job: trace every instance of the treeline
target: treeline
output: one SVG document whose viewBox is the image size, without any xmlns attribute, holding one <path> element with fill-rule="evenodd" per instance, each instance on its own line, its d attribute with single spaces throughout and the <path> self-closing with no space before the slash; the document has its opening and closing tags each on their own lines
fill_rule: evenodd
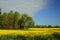
<svg viewBox="0 0 60 40">
<path fill-rule="evenodd" d="M 33 17 L 31 17 L 26 14 L 20 14 L 20 13 L 16 11 L 14 12 L 11 10 L 10 12 L 6 12 L 2 13 L 1 11 L 1 7 L 0 9 L 0 29 L 26 29 L 30 27 L 34 27 L 34 22 L 32 18 Z"/>
<path fill-rule="evenodd" d="M 60 26 L 56 25 L 57 26 L 47 25 L 36 25 L 35 28 L 60 28 Z"/>
<path fill-rule="evenodd" d="M 37 25 L 35 25 L 35 23 L 33 19 L 31 19 L 33 18 L 26 14 L 21 14 L 17 11 L 13 12 L 12 10 L 9 12 L 3 12 L 5 13 L 1 12 L 1 7 L 0 10 L 0 29 L 22 29 L 35 28 L 42 28 L 40 27 L 44 28 L 48 27 L 49 28 L 55 28 L 53 27 L 57 28 L 60 27 L 60 26 L 50 26 L 52 25 L 45 26 L 41 25 L 43 26 Z"/>
</svg>

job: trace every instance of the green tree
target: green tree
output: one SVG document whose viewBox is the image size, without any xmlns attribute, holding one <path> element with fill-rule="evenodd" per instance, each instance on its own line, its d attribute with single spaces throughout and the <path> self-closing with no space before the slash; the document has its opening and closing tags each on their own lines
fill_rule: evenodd
<svg viewBox="0 0 60 40">
<path fill-rule="evenodd" d="M 4 27 L 3 26 L 3 17 L 4 16 L 0 15 L 0 28 Z"/>
<path fill-rule="evenodd" d="M 60 28 L 60 26 L 56 25 L 57 26 L 53 26 L 56 28 Z"/>
<path fill-rule="evenodd" d="M 15 11 L 14 16 L 13 27 L 13 29 L 18 29 L 19 28 L 18 25 L 19 16 L 19 12 Z"/>
<path fill-rule="evenodd" d="M 38 28 L 42 27 L 39 25 L 34 26 L 37 28 Z"/>
<path fill-rule="evenodd" d="M 3 28 L 3 16 L 1 12 L 1 7 L 0 9 L 0 28 Z"/>
<path fill-rule="evenodd" d="M 52 28 L 52 26 L 50 25 L 48 25 L 48 28 Z"/>
<path fill-rule="evenodd" d="M 1 7 L 0 9 L 0 15 L 1 13 Z"/>
<path fill-rule="evenodd" d="M 33 17 L 28 16 L 27 14 L 23 14 L 20 19 L 18 25 L 19 23 L 19 25 L 21 29 L 25 29 L 31 27 L 35 26 L 34 25 L 34 22 L 32 18 Z"/>
<path fill-rule="evenodd" d="M 13 22 L 14 16 L 13 15 L 13 11 L 12 10 L 8 13 L 7 17 L 8 21 L 8 29 L 13 29 Z"/>
<path fill-rule="evenodd" d="M 3 14 L 3 28 L 6 29 L 8 28 L 8 24 L 7 13 L 5 11 Z"/>
</svg>

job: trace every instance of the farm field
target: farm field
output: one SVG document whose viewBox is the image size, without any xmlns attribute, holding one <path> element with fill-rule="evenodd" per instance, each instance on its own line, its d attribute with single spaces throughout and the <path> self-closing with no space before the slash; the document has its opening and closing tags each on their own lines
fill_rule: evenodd
<svg viewBox="0 0 60 40">
<path fill-rule="evenodd" d="M 7 35 L 11 34 L 15 34 L 28 36 L 31 35 L 29 36 L 33 35 L 31 36 L 38 35 L 47 35 L 51 34 L 55 32 L 59 32 L 60 34 L 60 28 L 30 28 L 27 30 L 0 30 L 0 35 L 5 35 L 9 34 Z"/>
</svg>

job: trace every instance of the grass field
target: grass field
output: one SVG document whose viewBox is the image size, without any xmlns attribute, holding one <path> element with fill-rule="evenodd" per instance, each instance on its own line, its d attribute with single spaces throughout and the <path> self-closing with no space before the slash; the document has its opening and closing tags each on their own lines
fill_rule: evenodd
<svg viewBox="0 0 60 40">
<path fill-rule="evenodd" d="M 16 34 L 28 36 L 40 35 L 44 35 L 51 34 L 55 32 L 59 32 L 60 34 L 60 28 L 30 28 L 27 30 L 0 30 L 0 35 L 5 35 L 9 34 L 7 35 L 12 34 Z"/>
</svg>

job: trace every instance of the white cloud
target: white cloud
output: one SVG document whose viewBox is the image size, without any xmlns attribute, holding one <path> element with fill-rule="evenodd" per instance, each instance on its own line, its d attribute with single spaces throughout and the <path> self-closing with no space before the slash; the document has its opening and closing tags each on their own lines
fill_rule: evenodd
<svg viewBox="0 0 60 40">
<path fill-rule="evenodd" d="M 26 13 L 32 16 L 36 13 L 33 12 L 37 12 L 35 11 L 40 10 L 44 8 L 45 5 L 46 7 L 46 5 L 48 1 L 49 0 L 0 0 L 0 6 L 2 9 L 2 11 L 7 11 L 14 10 L 15 11 L 16 10 L 20 12 L 21 13 Z"/>
</svg>

